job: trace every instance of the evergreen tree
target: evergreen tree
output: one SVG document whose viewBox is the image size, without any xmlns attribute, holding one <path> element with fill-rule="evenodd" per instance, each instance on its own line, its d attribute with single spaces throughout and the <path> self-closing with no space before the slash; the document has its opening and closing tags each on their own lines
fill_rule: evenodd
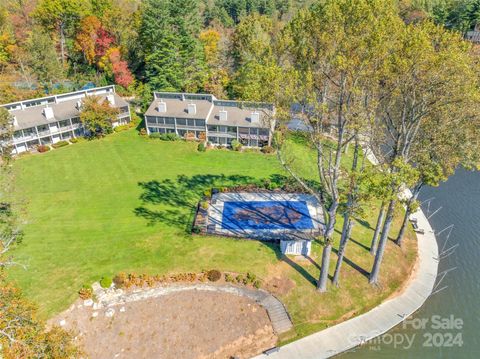
<svg viewBox="0 0 480 359">
<path fill-rule="evenodd" d="M 153 89 L 175 91 L 184 90 L 197 91 L 202 85 L 202 78 L 205 74 L 205 62 L 203 48 L 198 38 L 201 28 L 201 21 L 198 0 L 174 0 L 163 1 L 157 0 L 147 0 L 144 5 L 141 22 L 140 38 L 144 46 L 145 60 L 145 77 Z"/>
</svg>

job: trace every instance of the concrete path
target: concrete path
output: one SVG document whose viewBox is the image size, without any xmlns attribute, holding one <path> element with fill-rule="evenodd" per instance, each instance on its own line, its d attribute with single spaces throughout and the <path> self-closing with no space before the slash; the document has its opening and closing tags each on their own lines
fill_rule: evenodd
<svg viewBox="0 0 480 359">
<path fill-rule="evenodd" d="M 364 314 L 286 345 L 268 356 L 264 354 L 256 357 L 264 359 L 291 359 L 295 358 L 312 359 L 327 358 L 349 350 L 388 331 L 400 323 L 420 308 L 432 292 L 437 275 L 438 265 L 438 247 L 434 233 L 425 215 L 420 209 L 409 218 L 417 220 L 418 228 L 424 230 L 424 234 L 417 233 L 418 247 L 418 266 L 416 271 L 407 286 L 401 294 L 394 298 L 384 302 L 370 311 Z M 376 160 L 371 154 L 366 153 L 367 157 L 375 164 Z M 411 196 L 408 190 L 402 195 Z"/>
<path fill-rule="evenodd" d="M 141 289 L 130 292 L 125 292 L 122 290 L 109 289 L 105 290 L 98 285 L 93 286 L 97 302 L 94 307 L 101 308 L 105 308 L 120 305 L 131 302 L 167 295 L 172 293 L 190 290 L 197 290 L 221 292 L 246 297 L 254 301 L 266 309 L 272 324 L 275 333 L 278 334 L 288 331 L 292 328 L 292 323 L 288 314 L 282 302 L 266 291 L 230 285 L 218 285 L 198 283 L 196 284 L 174 284 L 148 289 Z"/>
</svg>

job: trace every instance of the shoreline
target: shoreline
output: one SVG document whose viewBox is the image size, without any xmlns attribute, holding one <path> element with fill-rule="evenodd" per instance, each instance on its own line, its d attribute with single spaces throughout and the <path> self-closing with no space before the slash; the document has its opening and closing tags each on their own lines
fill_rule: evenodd
<svg viewBox="0 0 480 359">
<path fill-rule="evenodd" d="M 278 351 L 269 355 L 261 354 L 254 359 L 290 359 L 294 358 L 311 359 L 328 358 L 345 352 L 362 345 L 394 328 L 421 308 L 432 292 L 436 280 L 438 269 L 438 244 L 433 230 L 427 218 L 420 207 L 417 211 L 410 215 L 410 219 L 416 219 L 419 228 L 424 230 L 424 234 L 415 232 L 417 240 L 417 257 L 411 274 L 400 291 L 394 293 L 376 307 L 365 313 L 280 347 Z M 379 163 L 371 151 L 364 150 L 365 156 L 374 164 Z M 411 192 L 407 188 L 401 195 L 407 197 L 411 197 Z"/>
</svg>

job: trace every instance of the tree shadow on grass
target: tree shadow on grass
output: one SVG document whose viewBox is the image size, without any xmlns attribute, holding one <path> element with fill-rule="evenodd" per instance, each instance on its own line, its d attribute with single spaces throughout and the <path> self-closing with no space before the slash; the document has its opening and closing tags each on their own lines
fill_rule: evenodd
<svg viewBox="0 0 480 359">
<path fill-rule="evenodd" d="M 178 228 L 186 233 L 191 233 L 192 225 L 196 210 L 197 205 L 205 190 L 208 190 L 214 187 L 220 187 L 253 184 L 261 185 L 267 181 L 271 183 L 281 184 L 285 182 L 286 177 L 278 174 L 271 175 L 268 179 L 256 179 L 250 176 L 238 175 L 226 175 L 201 174 L 191 176 L 179 175 L 175 180 L 167 179 L 161 181 L 153 180 L 146 182 L 139 182 L 138 186 L 143 190 L 140 196 L 141 206 L 134 209 L 134 214 L 145 219 L 148 226 L 152 226 L 156 224 L 161 223 Z M 283 261 L 288 264 L 298 272 L 310 283 L 316 286 L 317 280 L 307 270 L 297 263 L 281 253 L 278 243 L 273 242 L 259 241 L 264 245 L 273 250 L 278 260 Z"/>
<path fill-rule="evenodd" d="M 306 269 L 299 264 L 294 261 L 287 256 L 282 254 L 280 248 L 279 244 L 276 242 L 271 242 L 261 241 L 261 243 L 270 249 L 274 252 L 278 260 L 286 263 L 299 273 L 305 280 L 314 286 L 316 286 L 317 282 L 316 278 L 309 273 Z M 318 266 L 312 259 L 308 257 L 314 264 L 318 267 Z"/>
<path fill-rule="evenodd" d="M 349 257 L 344 256 L 342 261 L 357 271 L 362 275 L 368 279 L 370 274 L 370 272 L 369 272 L 348 258 Z M 338 255 L 338 251 L 336 248 L 332 248 L 332 251 L 336 254 Z"/>
<path fill-rule="evenodd" d="M 153 180 L 146 182 L 139 182 L 138 185 L 142 190 L 140 197 L 142 205 L 134 209 L 134 214 L 147 220 L 147 225 L 154 225 L 158 223 L 163 223 L 180 228 L 186 232 L 190 232 L 197 205 L 202 196 L 204 191 L 216 187 L 238 185 L 258 182 L 254 177 L 239 175 L 224 175 L 203 174 L 190 176 L 180 175 L 174 180 L 166 179 L 161 181 Z"/>
</svg>

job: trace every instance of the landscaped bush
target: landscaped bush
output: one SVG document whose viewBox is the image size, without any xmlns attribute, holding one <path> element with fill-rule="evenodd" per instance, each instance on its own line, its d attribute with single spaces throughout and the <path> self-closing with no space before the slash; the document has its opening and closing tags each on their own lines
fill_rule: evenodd
<svg viewBox="0 0 480 359">
<path fill-rule="evenodd" d="M 249 272 L 248 271 L 246 275 L 247 283 L 249 283 L 253 284 L 255 282 L 257 278 L 256 278 L 255 274 L 253 274 Z"/>
<path fill-rule="evenodd" d="M 204 143 L 199 143 L 197 149 L 200 152 L 204 152 L 206 151 L 206 147 Z"/>
<path fill-rule="evenodd" d="M 234 282 L 235 278 L 230 274 L 229 273 L 225 273 L 225 281 L 230 283 L 233 282 Z"/>
<path fill-rule="evenodd" d="M 192 229 L 192 233 L 196 234 L 200 234 L 201 232 L 201 228 L 198 226 L 193 226 Z"/>
<path fill-rule="evenodd" d="M 205 197 L 211 197 L 212 195 L 212 190 L 210 189 L 208 189 L 203 192 L 203 193 Z"/>
<path fill-rule="evenodd" d="M 37 147 L 37 151 L 41 153 L 42 153 L 46 152 L 50 150 L 50 147 L 45 145 L 40 145 Z"/>
<path fill-rule="evenodd" d="M 89 285 L 83 285 L 79 292 L 78 291 L 80 298 L 84 300 L 92 298 L 93 294 L 93 290 L 91 286 Z"/>
<path fill-rule="evenodd" d="M 123 124 L 125 125 L 120 125 L 115 127 L 114 130 L 116 132 L 121 132 L 127 130 L 132 127 L 128 124 Z"/>
<path fill-rule="evenodd" d="M 221 272 L 217 270 L 211 270 L 207 272 L 207 277 L 209 281 L 215 282 L 219 280 L 220 280 L 221 276 Z"/>
<path fill-rule="evenodd" d="M 142 136 L 147 136 L 147 132 L 145 128 L 141 128 L 139 132 L 139 135 Z"/>
<path fill-rule="evenodd" d="M 195 133 L 191 132 L 187 132 L 184 136 L 184 139 L 187 141 L 194 141 L 196 140 Z"/>
<path fill-rule="evenodd" d="M 166 141 L 176 141 L 180 139 L 176 133 L 165 133 L 160 135 L 160 139 Z"/>
<path fill-rule="evenodd" d="M 242 143 L 235 139 L 231 142 L 231 146 L 234 151 L 239 151 L 241 150 L 243 145 L 242 144 Z"/>
<path fill-rule="evenodd" d="M 63 140 L 61 141 L 60 141 L 56 143 L 52 144 L 52 147 L 56 149 L 57 148 L 63 147 L 68 145 L 69 144 L 68 141 Z"/>
<path fill-rule="evenodd" d="M 158 132 L 154 132 L 150 134 L 149 137 L 149 138 L 156 139 L 160 139 L 162 134 Z"/>
<path fill-rule="evenodd" d="M 208 201 L 202 201 L 200 204 L 201 208 L 206 210 L 207 209 L 209 208 L 209 204 Z"/>
<path fill-rule="evenodd" d="M 114 282 L 116 287 L 119 288 L 125 287 L 126 281 L 128 280 L 128 276 L 126 273 L 122 272 L 118 274 L 113 278 L 113 282 Z"/>
<path fill-rule="evenodd" d="M 101 281 L 100 279 L 100 284 L 102 288 L 110 288 L 110 287 L 112 284 L 112 278 L 108 276 L 104 277 L 102 277 Z"/>
<path fill-rule="evenodd" d="M 80 140 L 77 138 L 71 138 L 69 139 L 70 143 L 76 143 Z"/>
<path fill-rule="evenodd" d="M 259 289 L 261 285 L 260 281 L 259 280 L 255 280 L 253 283 L 253 286 L 257 289 Z"/>
<path fill-rule="evenodd" d="M 266 154 L 270 154 L 275 152 L 275 149 L 271 146 L 263 146 L 261 149 L 262 152 Z"/>
</svg>

